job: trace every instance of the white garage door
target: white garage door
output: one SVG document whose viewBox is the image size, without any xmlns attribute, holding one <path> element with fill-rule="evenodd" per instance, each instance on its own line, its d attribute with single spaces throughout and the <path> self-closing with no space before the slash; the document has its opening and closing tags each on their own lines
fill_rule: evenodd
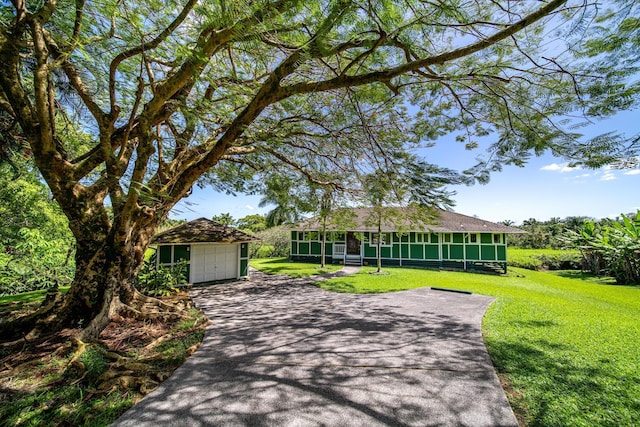
<svg viewBox="0 0 640 427">
<path fill-rule="evenodd" d="M 237 278 L 238 270 L 238 250 L 237 245 L 192 245 L 191 254 L 191 282 L 195 283 L 228 279 Z"/>
</svg>

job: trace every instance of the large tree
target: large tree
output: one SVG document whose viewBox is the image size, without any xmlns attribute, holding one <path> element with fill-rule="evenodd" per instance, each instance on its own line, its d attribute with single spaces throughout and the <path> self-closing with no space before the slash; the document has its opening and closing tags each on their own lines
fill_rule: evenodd
<svg viewBox="0 0 640 427">
<path fill-rule="evenodd" d="M 226 191 L 255 191 L 284 169 L 318 185 L 336 185 L 352 169 L 372 170 L 395 152 L 408 150 L 420 142 L 453 132 L 471 149 L 477 145 L 476 136 L 494 135 L 490 155 L 469 173 L 482 179 L 506 162 L 522 164 L 531 153 L 548 149 L 575 162 L 618 152 L 621 145 L 599 145 L 600 151 L 579 142 L 576 134 L 563 130 L 559 119 L 569 112 L 599 112 L 591 108 L 614 82 L 605 79 L 600 92 L 582 93 L 583 87 L 593 87 L 599 73 L 580 73 L 560 40 L 541 42 L 558 27 L 574 34 L 584 31 L 597 9 L 589 2 L 560 0 L 507 2 L 481 1 L 474 2 L 397 0 L 349 1 L 344 0 L 100 1 L 13 0 L 0 6 L 0 109 L 12 119 L 11 131 L 19 130 L 54 197 L 69 220 L 77 246 L 75 279 L 68 293 L 36 316 L 22 321 L 22 327 L 85 326 L 84 336 L 95 336 L 114 314 L 143 315 L 153 301 L 140 295 L 132 285 L 152 235 L 174 206 L 200 181 Z M 62 115 L 93 139 L 90 148 L 78 154 L 68 149 L 67 129 L 59 124 Z M 332 184 L 325 181 L 327 164 L 335 172 Z M 399 144 L 398 131 L 407 137 Z"/>
</svg>

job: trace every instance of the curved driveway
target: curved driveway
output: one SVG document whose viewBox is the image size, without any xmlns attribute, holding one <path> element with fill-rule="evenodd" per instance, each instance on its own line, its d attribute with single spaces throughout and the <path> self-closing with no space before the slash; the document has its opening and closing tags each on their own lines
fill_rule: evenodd
<svg viewBox="0 0 640 427">
<path fill-rule="evenodd" d="M 492 298 L 431 290 L 427 288 L 384 294 L 353 295 L 327 292 L 309 284 L 307 279 L 294 280 L 281 276 L 268 276 L 253 272 L 252 281 L 193 288 L 193 298 L 212 320 L 201 347 L 156 390 L 123 415 L 114 425 L 121 426 L 407 426 L 518 426 L 482 341 L 480 325 L 481 319 Z"/>
</svg>

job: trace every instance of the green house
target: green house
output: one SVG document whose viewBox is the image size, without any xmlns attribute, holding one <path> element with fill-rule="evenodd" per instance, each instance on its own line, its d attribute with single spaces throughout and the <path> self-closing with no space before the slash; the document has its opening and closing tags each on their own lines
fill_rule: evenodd
<svg viewBox="0 0 640 427">
<path fill-rule="evenodd" d="M 157 247 L 156 266 L 171 266 L 181 261 L 186 262 L 188 283 L 200 283 L 242 278 L 249 275 L 249 242 L 258 240 L 256 237 L 235 229 L 204 218 L 200 218 L 159 233 L 153 238 L 151 245 Z"/>
<path fill-rule="evenodd" d="M 507 234 L 523 233 L 523 230 L 444 210 L 436 210 L 434 218 L 417 226 L 408 220 L 403 220 L 401 215 L 398 219 L 382 222 L 380 236 L 377 227 L 371 225 L 372 212 L 371 208 L 353 208 L 353 225 L 346 230 L 327 227 L 325 254 L 327 262 L 348 265 L 376 265 L 379 238 L 382 265 L 411 266 L 441 269 L 486 270 L 507 272 Z M 295 261 L 320 261 L 322 242 L 321 228 L 317 217 L 299 224 L 291 229 L 291 259 Z"/>
</svg>

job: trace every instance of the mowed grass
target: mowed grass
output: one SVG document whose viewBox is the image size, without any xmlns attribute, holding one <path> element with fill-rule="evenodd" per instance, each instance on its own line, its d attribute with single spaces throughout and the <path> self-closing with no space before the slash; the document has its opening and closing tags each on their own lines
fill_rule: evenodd
<svg viewBox="0 0 640 427">
<path fill-rule="evenodd" d="M 261 259 L 250 259 L 250 266 L 268 274 L 285 274 L 295 278 L 309 276 L 319 274 L 328 273 L 339 270 L 343 266 L 337 265 L 327 264 L 325 268 L 320 270 L 319 263 L 289 262 L 287 258 L 265 258 Z"/>
<path fill-rule="evenodd" d="M 485 342 L 497 370 L 507 387 L 507 393 L 515 411 L 526 424 L 532 426 L 640 426 L 640 287 L 611 286 L 569 275 L 565 272 L 547 273 L 514 268 L 505 276 L 388 267 L 384 269 L 387 275 L 372 275 L 373 268 L 364 268 L 357 274 L 321 282 L 316 285 L 331 291 L 364 293 L 397 291 L 425 286 L 466 290 L 496 297 L 496 301 L 490 306 L 483 320 Z"/>
<path fill-rule="evenodd" d="M 507 252 L 508 262 L 509 266 L 519 267 L 534 270 L 554 270 L 574 268 L 580 268 L 581 258 L 579 251 L 572 249 L 526 249 L 514 247 L 509 247 Z"/>
</svg>

